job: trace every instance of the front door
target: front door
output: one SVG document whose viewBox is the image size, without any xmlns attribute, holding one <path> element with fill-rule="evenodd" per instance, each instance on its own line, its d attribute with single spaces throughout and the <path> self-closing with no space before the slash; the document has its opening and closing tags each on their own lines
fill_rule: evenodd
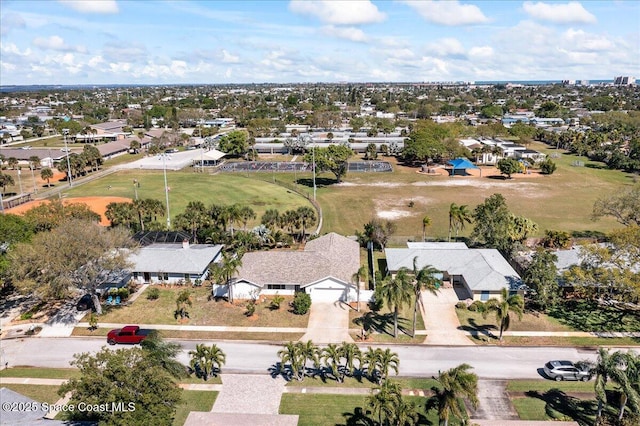
<svg viewBox="0 0 640 426">
<path fill-rule="evenodd" d="M 149 283 L 151 280 L 151 276 L 149 272 L 144 272 L 143 274 L 143 278 L 145 283 Z"/>
</svg>

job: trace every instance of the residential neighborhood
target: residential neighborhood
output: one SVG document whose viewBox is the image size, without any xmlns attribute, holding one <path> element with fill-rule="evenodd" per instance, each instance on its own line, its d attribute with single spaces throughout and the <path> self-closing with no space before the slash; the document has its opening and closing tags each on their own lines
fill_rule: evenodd
<svg viewBox="0 0 640 426">
<path fill-rule="evenodd" d="M 345 1 L 203 2 L 35 1 L 2 3 L 0 94 L 0 424 L 209 425 L 339 425 L 624 426 L 640 424 L 640 104 L 637 24 L 640 8 L 633 2 L 417 2 Z"/>
</svg>

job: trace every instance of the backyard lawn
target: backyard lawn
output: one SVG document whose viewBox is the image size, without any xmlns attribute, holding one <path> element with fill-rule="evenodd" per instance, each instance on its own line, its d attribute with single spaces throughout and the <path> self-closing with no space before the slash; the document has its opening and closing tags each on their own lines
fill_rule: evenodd
<svg viewBox="0 0 640 426">
<path fill-rule="evenodd" d="M 509 331 L 551 331 L 555 332 L 564 331 L 572 331 L 571 327 L 564 325 L 554 318 L 544 314 L 535 315 L 531 313 L 525 313 L 520 321 L 516 315 L 512 313 Z M 466 330 L 490 331 L 497 336 L 499 333 L 499 327 L 496 322 L 494 313 L 489 313 L 485 320 L 481 313 L 472 311 L 465 309 L 456 308 L 456 312 L 460 321 L 461 327 Z"/>
<path fill-rule="evenodd" d="M 289 311 L 288 303 L 293 297 L 286 297 L 279 310 L 269 310 L 269 301 L 256 304 L 256 313 L 250 317 L 246 317 L 246 301 L 239 301 L 234 304 L 223 301 L 210 300 L 211 288 L 207 286 L 193 287 L 182 287 L 178 286 L 166 287 L 155 285 L 160 291 L 159 299 L 149 300 L 146 296 L 148 289 L 134 302 L 129 306 L 110 306 L 105 310 L 105 314 L 97 318 L 99 323 L 165 324 L 176 324 L 180 322 L 173 316 L 176 309 L 176 298 L 179 292 L 187 288 L 191 292 L 192 306 L 188 307 L 189 319 L 180 324 L 199 325 L 274 327 L 306 327 L 308 322 L 308 315 L 296 315 Z"/>
</svg>

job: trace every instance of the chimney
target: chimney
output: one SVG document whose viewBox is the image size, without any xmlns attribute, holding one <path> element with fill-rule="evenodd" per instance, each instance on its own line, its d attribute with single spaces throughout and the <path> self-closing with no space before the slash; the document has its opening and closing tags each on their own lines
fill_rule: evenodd
<svg viewBox="0 0 640 426">
<path fill-rule="evenodd" d="M 184 239 L 182 243 L 183 250 L 184 249 L 188 249 L 189 247 L 189 240 L 185 239 Z"/>
</svg>

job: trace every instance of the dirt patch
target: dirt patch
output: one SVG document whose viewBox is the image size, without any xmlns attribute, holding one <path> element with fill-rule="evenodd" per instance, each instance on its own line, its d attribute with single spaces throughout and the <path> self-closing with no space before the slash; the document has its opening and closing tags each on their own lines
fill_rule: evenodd
<svg viewBox="0 0 640 426">
<path fill-rule="evenodd" d="M 79 197 L 75 198 L 71 198 L 63 199 L 62 201 L 64 205 L 73 204 L 87 204 L 91 210 L 97 213 L 101 216 L 100 224 L 104 226 L 109 226 L 110 222 L 105 215 L 107 205 L 112 202 L 131 202 L 131 199 L 122 197 Z M 36 200 L 5 210 L 9 213 L 21 215 L 32 208 L 44 203 L 48 202 L 48 200 Z"/>
</svg>

